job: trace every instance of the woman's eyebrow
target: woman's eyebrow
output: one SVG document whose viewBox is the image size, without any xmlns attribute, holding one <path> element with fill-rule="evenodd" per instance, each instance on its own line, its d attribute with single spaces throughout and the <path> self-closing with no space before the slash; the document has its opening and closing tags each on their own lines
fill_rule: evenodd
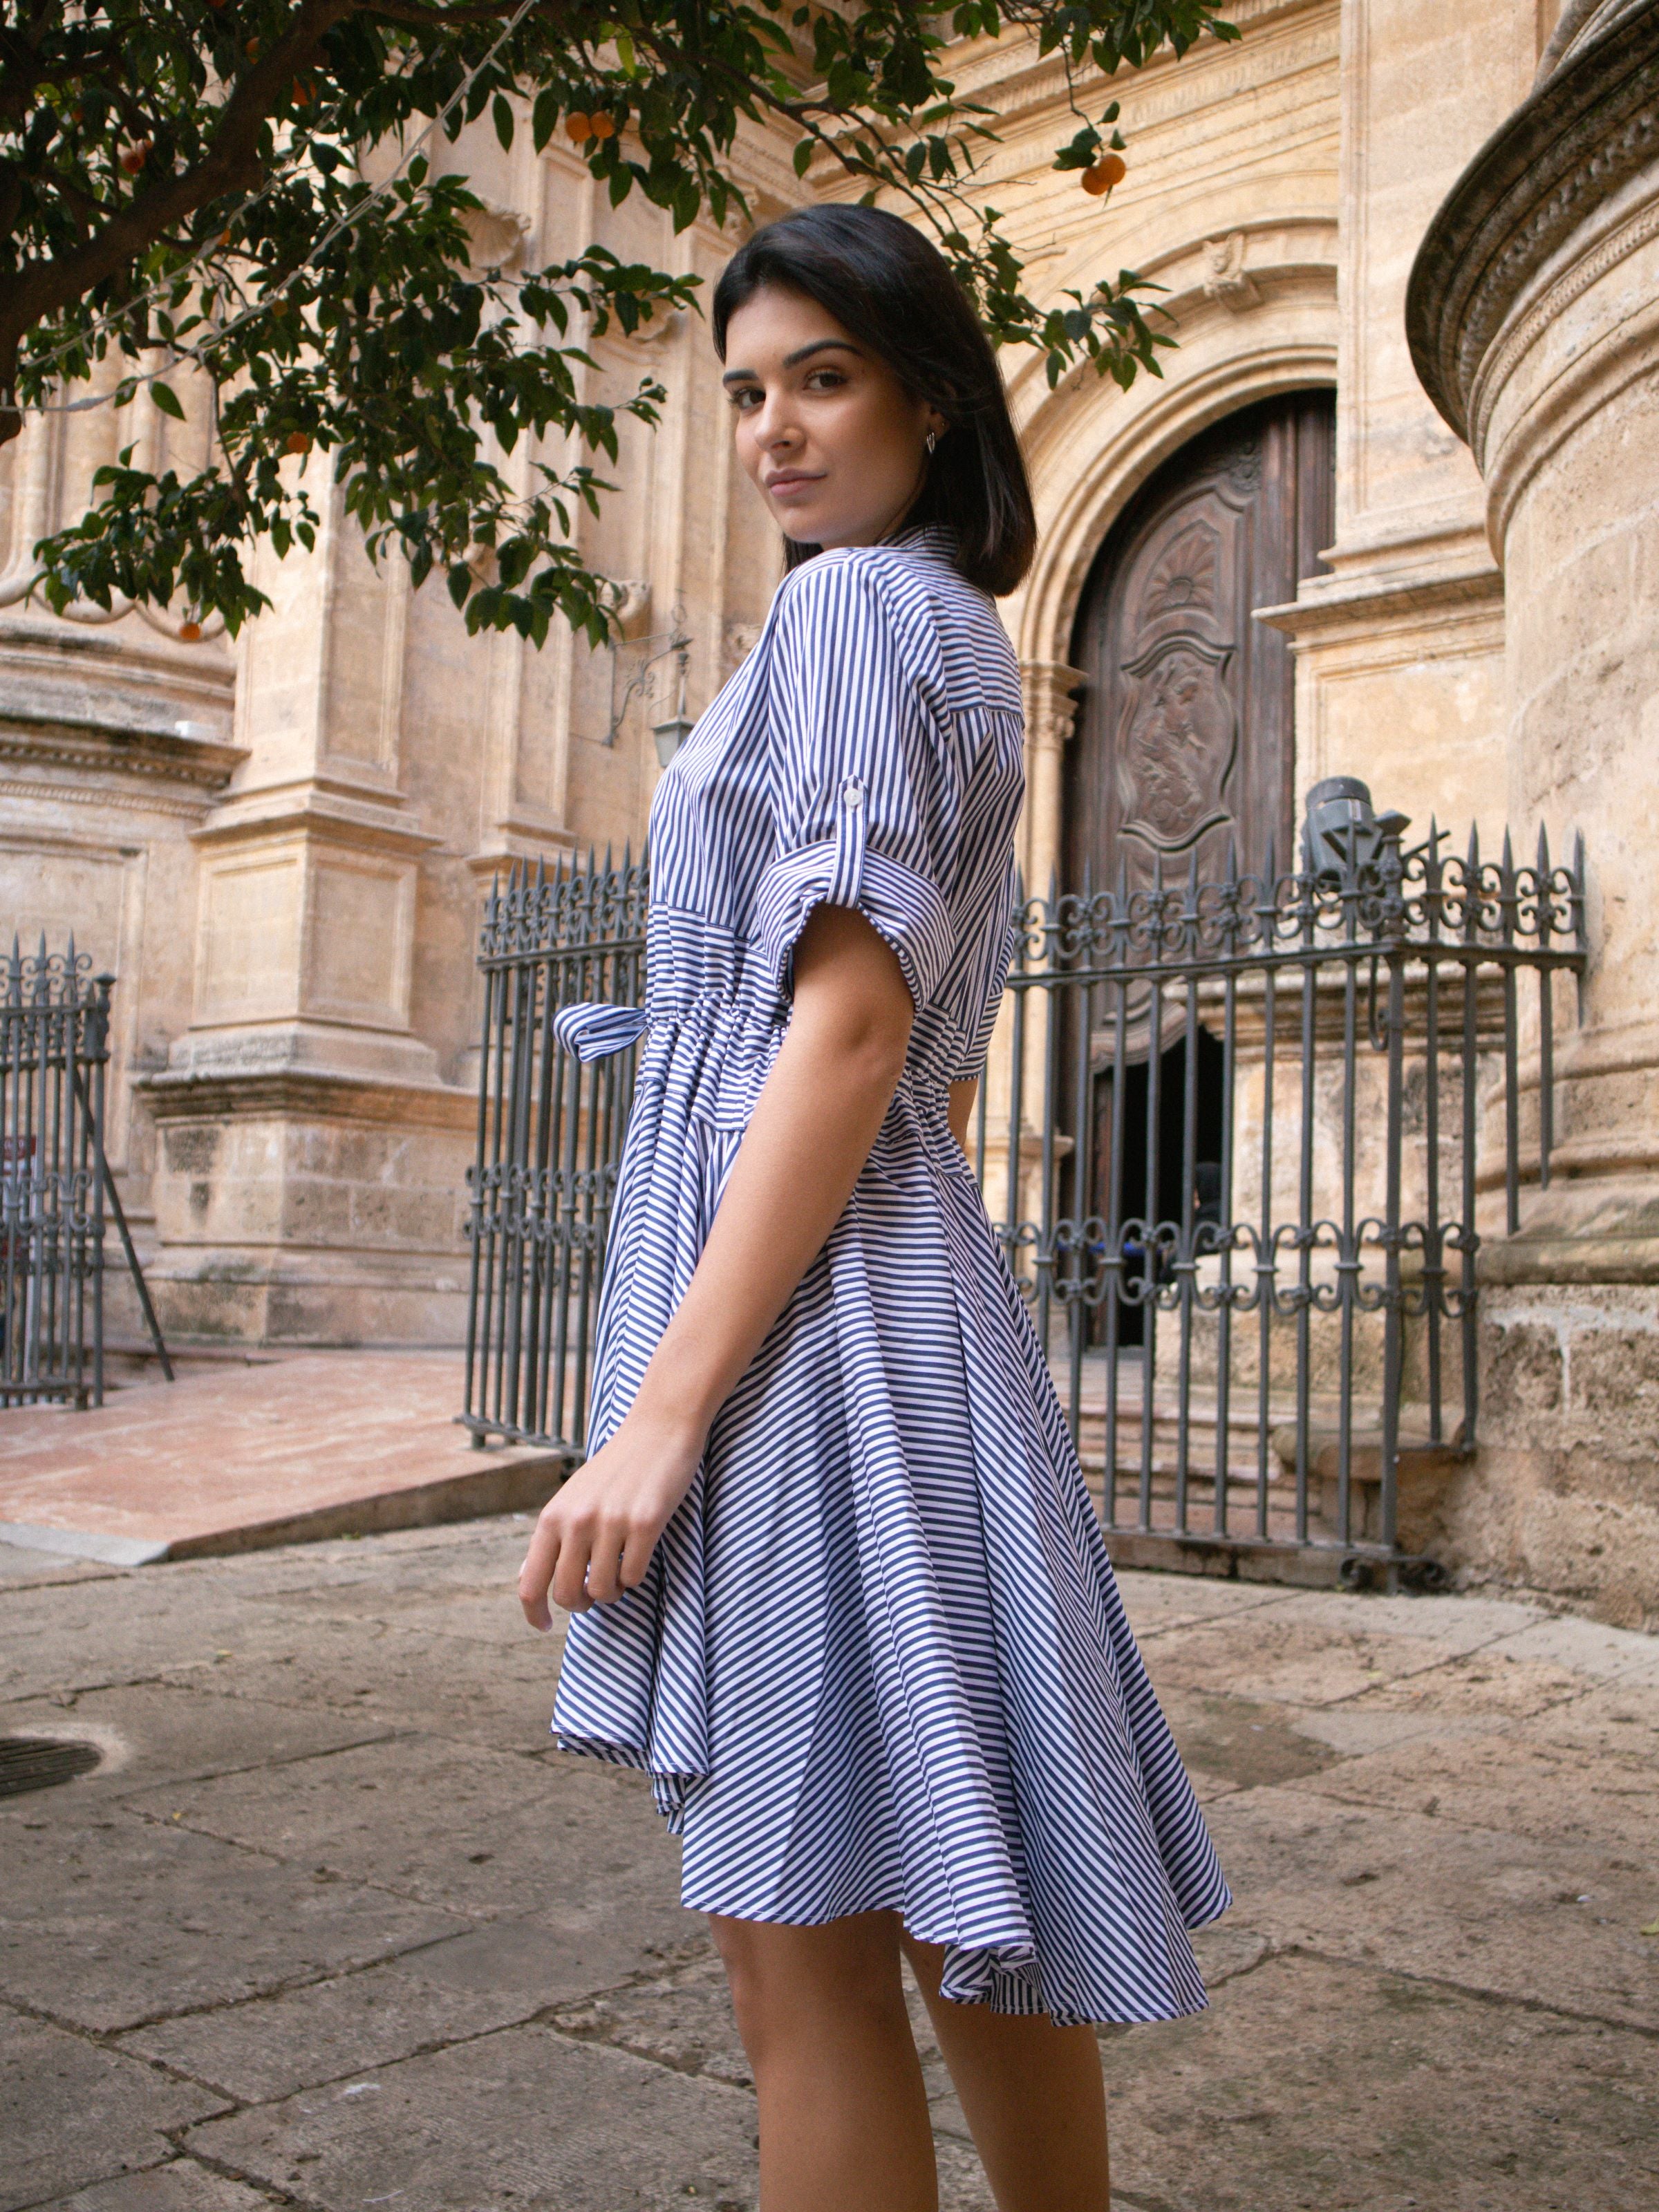
<svg viewBox="0 0 1659 2212">
<path fill-rule="evenodd" d="M 799 348 L 785 356 L 781 365 L 786 370 L 794 368 L 815 354 L 826 349 L 837 349 L 850 351 L 862 358 L 861 349 L 850 341 L 831 337 L 826 337 Z M 725 372 L 721 380 L 725 386 L 744 381 L 760 381 L 758 372 L 750 368 L 734 368 Z"/>
</svg>

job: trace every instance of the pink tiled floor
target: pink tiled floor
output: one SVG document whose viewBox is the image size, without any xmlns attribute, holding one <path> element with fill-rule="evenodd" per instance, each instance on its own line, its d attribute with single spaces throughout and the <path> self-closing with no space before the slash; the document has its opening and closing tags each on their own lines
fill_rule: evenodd
<svg viewBox="0 0 1659 2212">
<path fill-rule="evenodd" d="M 95 1555 L 128 1559 L 246 1548 L 263 1543 L 458 1518 L 539 1501 L 551 1488 L 558 1461 L 536 1448 L 476 1449 L 453 1417 L 462 1401 L 463 1368 L 458 1353 L 308 1352 L 254 1367 L 227 1366 L 120 1390 L 101 1409 L 80 1413 L 38 1407 L 0 1411 L 0 1540 L 18 1531 L 64 1532 Z"/>
</svg>

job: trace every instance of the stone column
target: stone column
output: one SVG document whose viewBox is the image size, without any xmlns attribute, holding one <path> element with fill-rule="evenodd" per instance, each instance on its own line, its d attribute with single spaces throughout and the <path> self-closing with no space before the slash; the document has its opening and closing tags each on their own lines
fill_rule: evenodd
<svg viewBox="0 0 1659 2212">
<path fill-rule="evenodd" d="M 464 1266 L 459 1217 L 473 1109 L 467 1093 L 442 1081 L 436 1053 L 415 1030 L 413 1001 L 422 860 L 437 844 L 402 783 L 403 703 L 408 573 L 399 560 L 373 568 L 321 461 L 313 460 L 323 526 L 314 556 L 281 562 L 263 552 L 259 579 L 274 603 L 243 635 L 236 732 L 248 756 L 224 802 L 192 833 L 200 859 L 191 1019 L 144 1091 L 161 1137 L 156 1197 L 164 1300 L 173 1325 L 191 1333 L 279 1340 L 438 1340 L 459 1335 Z"/>
<path fill-rule="evenodd" d="M 1016 847 L 1027 896 L 1046 897 L 1059 875 L 1064 747 L 1073 734 L 1083 672 L 1060 662 L 1026 661 L 1020 664 L 1026 720 L 1026 800 Z M 1020 1218 L 1037 1220 L 1042 1215 L 1041 1133 L 1050 1001 L 1045 994 L 1028 1000 L 1023 1053 L 1020 1124 L 1015 1185 L 1016 1211 Z M 988 1120 L 984 1188 L 992 1218 L 1003 1218 L 1009 1210 L 1014 1022 L 1012 994 L 1006 998 L 991 1046 L 985 1074 Z M 1070 1151 L 1070 1139 L 1060 1139 L 1060 1156 Z"/>
<path fill-rule="evenodd" d="M 1449 425 L 1468 440 L 1486 484 L 1486 528 L 1504 568 L 1508 600 L 1506 794 L 1524 850 L 1542 823 L 1559 848 L 1565 832 L 1583 831 L 1588 853 L 1591 950 L 1578 1027 L 1562 994 L 1552 1186 L 1528 1193 L 1522 1234 L 1483 1253 L 1492 1468 L 1504 1492 L 1483 1502 L 1525 1577 L 1594 1596 L 1611 1616 L 1636 1621 L 1659 1611 L 1659 641 L 1653 611 L 1659 595 L 1659 0 L 1576 0 L 1565 9 L 1534 91 L 1468 167 L 1430 227 L 1413 276 L 1407 325 L 1417 370 Z"/>
<path fill-rule="evenodd" d="M 1481 484 L 1468 455 L 1429 403 L 1414 375 L 1403 337 L 1402 310 L 1410 262 L 1436 205 L 1470 155 L 1523 92 L 1537 53 L 1534 0 L 1343 0 L 1335 543 L 1327 556 L 1329 573 L 1304 580 L 1294 604 L 1258 614 L 1291 637 L 1297 657 L 1297 814 L 1311 785 L 1334 774 L 1358 775 L 1371 785 L 1379 805 L 1401 808 L 1426 830 L 1429 817 L 1501 836 L 1503 582 L 1483 531 Z"/>
</svg>

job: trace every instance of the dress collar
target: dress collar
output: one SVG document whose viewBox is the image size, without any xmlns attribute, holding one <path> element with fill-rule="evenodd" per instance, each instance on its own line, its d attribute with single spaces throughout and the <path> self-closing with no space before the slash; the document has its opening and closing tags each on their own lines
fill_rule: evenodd
<svg viewBox="0 0 1659 2212">
<path fill-rule="evenodd" d="M 929 521 L 902 526 L 881 542 L 891 548 L 927 554 L 948 562 L 952 561 L 956 549 L 954 532 L 945 524 Z"/>
</svg>

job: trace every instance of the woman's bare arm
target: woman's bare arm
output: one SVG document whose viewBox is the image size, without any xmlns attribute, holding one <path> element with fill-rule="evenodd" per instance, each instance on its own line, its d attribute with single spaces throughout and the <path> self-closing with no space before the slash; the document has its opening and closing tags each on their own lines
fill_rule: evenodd
<svg viewBox="0 0 1659 2212">
<path fill-rule="evenodd" d="M 642 1579 L 656 1542 L 694 1476 L 709 1425 L 839 1218 L 880 1129 L 904 1064 L 914 1007 L 896 955 L 854 910 L 821 906 L 812 913 L 795 952 L 794 1011 L 776 1062 L 761 1095 L 688 1291 L 650 1361 L 632 1407 L 607 1444 L 568 1480 L 542 1512 L 520 1577 L 520 1602 L 532 1626 L 550 1626 L 549 1600 L 570 1611 L 615 1598 Z"/>
</svg>

